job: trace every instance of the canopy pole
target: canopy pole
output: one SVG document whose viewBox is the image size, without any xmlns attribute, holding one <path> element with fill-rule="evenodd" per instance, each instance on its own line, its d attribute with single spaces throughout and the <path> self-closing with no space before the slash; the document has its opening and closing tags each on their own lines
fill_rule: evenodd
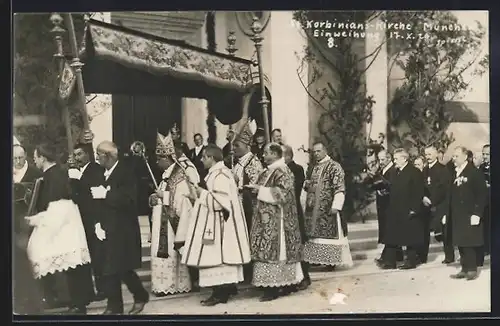
<svg viewBox="0 0 500 326">
<path fill-rule="evenodd" d="M 92 159 L 94 156 L 92 143 L 94 136 L 89 125 L 89 119 L 86 108 L 86 100 L 82 72 L 82 68 L 84 64 L 80 61 L 76 35 L 73 18 L 71 13 L 65 13 L 64 15 L 65 25 L 68 31 L 69 41 L 71 49 L 72 58 L 70 66 L 75 73 L 78 92 L 79 109 L 82 116 L 83 124 L 83 133 L 81 138 L 81 142 L 89 145 L 88 152 Z M 51 20 L 56 26 L 59 26 L 58 32 L 60 33 L 61 44 L 57 43 L 58 49 L 58 56 L 61 60 L 62 63 L 64 56 L 62 53 L 62 33 L 65 31 L 60 26 L 63 20 L 59 13 L 53 13 L 51 16 Z M 72 161 L 73 141 L 71 140 L 71 144 L 69 147 L 69 161 Z M 88 20 L 87 14 L 84 20 Z M 69 137 L 71 138 L 71 131 Z"/>
<path fill-rule="evenodd" d="M 236 41 L 235 31 L 230 31 L 227 40 L 227 45 L 228 43 L 226 50 L 231 57 L 235 57 L 235 52 L 238 50 L 235 45 Z M 233 141 L 235 137 L 234 136 L 233 124 L 229 124 L 229 131 L 233 132 L 233 136 L 232 138 L 227 141 L 229 141 L 230 151 L 230 167 L 232 170 L 234 163 L 234 158 Z"/>
<path fill-rule="evenodd" d="M 51 31 L 54 37 L 56 44 L 56 52 L 53 56 L 56 60 L 57 67 L 58 71 L 58 75 L 59 75 L 61 79 L 64 67 L 64 57 L 62 39 L 63 41 L 63 36 L 66 31 L 62 26 L 63 19 L 59 13 L 51 13 L 50 20 L 54 26 Z M 73 151 L 73 144 L 74 144 L 71 130 L 71 126 L 70 115 L 68 106 L 66 102 L 59 100 L 63 108 L 62 116 L 64 123 L 67 136 L 68 157 L 70 157 Z"/>
<path fill-rule="evenodd" d="M 262 26 L 260 22 L 258 17 L 254 15 L 253 18 L 253 22 L 251 28 L 254 34 L 251 38 L 254 43 L 256 49 L 257 55 L 257 61 L 259 74 L 259 78 L 261 91 L 261 101 L 259 102 L 262 106 L 262 110 L 264 117 L 264 122 L 266 142 L 269 143 L 270 141 L 270 130 L 268 112 L 268 107 L 269 101 L 267 98 L 265 90 L 266 90 L 264 83 L 264 77 L 262 59 L 262 44 L 263 38 L 261 34 L 262 30 Z"/>
</svg>

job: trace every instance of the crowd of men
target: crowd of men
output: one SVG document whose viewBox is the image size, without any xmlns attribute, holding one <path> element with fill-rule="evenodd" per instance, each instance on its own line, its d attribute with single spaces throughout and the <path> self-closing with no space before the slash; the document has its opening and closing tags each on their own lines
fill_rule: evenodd
<svg viewBox="0 0 500 326">
<path fill-rule="evenodd" d="M 376 158 L 369 167 L 368 178 L 364 179 L 376 191 L 377 208 L 379 228 L 379 242 L 385 245 L 381 255 L 376 261 L 381 269 L 412 269 L 427 262 L 431 233 L 439 241 L 443 243 L 445 258 L 443 264 L 455 263 L 455 247 L 459 249 L 461 270 L 456 274 L 451 275 L 451 278 L 473 280 L 478 277 L 478 267 L 483 266 L 485 257 L 490 251 L 490 213 L 489 209 L 490 193 L 490 145 L 484 145 L 481 162 L 474 158 L 471 152 L 463 147 L 455 147 L 450 163 L 443 164 L 442 152 L 433 146 L 425 147 L 423 156 L 417 156 L 411 165 L 408 152 L 402 149 L 396 149 L 392 154 L 385 150 L 379 151 Z"/>
<path fill-rule="evenodd" d="M 345 198 L 344 169 L 328 155 L 325 143 L 314 142 L 311 153 L 314 161 L 306 176 L 302 167 L 293 161 L 293 149 L 284 143 L 280 129 L 272 130 L 272 141 L 266 144 L 264 132 L 248 122 L 239 131 L 228 131 L 226 146 L 222 149 L 212 144 L 204 145 L 202 134 L 194 135 L 195 148 L 190 149 L 180 139 L 179 130 L 175 127 L 166 135 L 158 134 L 156 146 L 157 167 L 163 172 L 158 185 L 147 194 L 151 210 L 151 292 L 157 296 L 193 291 L 200 287 L 212 289 L 212 294 L 200 303 L 206 307 L 226 302 L 238 292 L 237 283 L 247 283 L 262 290 L 261 301 L 270 301 L 307 288 L 311 284 L 309 265 L 322 265 L 332 270 L 337 266 L 351 267 L 353 263 L 348 243 L 346 224 L 341 215 Z M 85 314 L 91 301 L 108 300 L 104 314 L 124 314 L 124 308 L 121 283 L 125 284 L 133 295 L 134 303 L 128 314 L 140 314 L 150 299 L 135 270 L 141 266 L 141 236 L 137 214 L 138 188 L 133 165 L 119 154 L 117 146 L 108 140 L 98 145 L 95 160 L 91 145 L 77 145 L 72 154 L 78 166 L 68 169 L 58 164 L 56 150 L 50 143 L 37 146 L 33 155 L 36 168 L 28 164 L 25 151 L 21 145 L 14 145 L 14 178 L 19 194 L 15 196 L 16 246 L 14 288 L 14 305 L 16 313 L 41 313 L 44 308 L 67 306 L 69 314 Z M 393 157 L 383 149 L 369 165 L 369 177 L 365 180 L 377 193 L 380 242 L 386 245 L 377 264 L 384 269 L 398 268 L 409 269 L 426 262 L 431 231 L 445 243 L 446 263 L 454 261 L 454 246 L 460 249 L 462 269 L 454 278 L 474 279 L 488 245 L 485 241 L 486 228 L 489 179 L 485 182 L 483 174 L 467 161 L 467 150 L 458 147 L 453 155 L 456 172 L 438 162 L 438 150 L 432 146 L 425 149 L 427 165 L 422 172 L 409 163 L 409 154 L 403 149 L 394 150 Z M 489 147 L 485 147 L 483 170 L 489 174 Z M 26 188 L 32 189 L 32 205 L 26 205 Z M 301 193 L 305 191 L 305 204 L 301 205 Z"/>
</svg>

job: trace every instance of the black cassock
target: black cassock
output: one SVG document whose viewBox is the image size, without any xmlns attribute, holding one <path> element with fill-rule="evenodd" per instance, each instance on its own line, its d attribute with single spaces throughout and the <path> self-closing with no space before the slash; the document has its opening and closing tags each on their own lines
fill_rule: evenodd
<svg viewBox="0 0 500 326">
<path fill-rule="evenodd" d="M 14 220 L 13 253 L 12 261 L 13 271 L 12 279 L 13 285 L 13 312 L 16 314 L 38 314 L 42 313 L 42 295 L 38 283 L 33 276 L 32 267 L 27 255 L 26 251 L 31 229 L 24 218 L 28 209 L 28 205 L 24 199 L 26 195 L 26 190 L 31 190 L 36 179 L 41 176 L 39 170 L 33 167 L 29 166 L 25 174 L 20 183 L 14 183 L 14 195 L 13 216 Z"/>
<path fill-rule="evenodd" d="M 44 288 L 44 292 L 46 299 L 56 299 L 62 302 L 68 302 L 70 306 L 81 307 L 88 305 L 92 300 L 95 294 L 94 292 L 90 264 L 86 264 L 63 272 L 58 272 L 42 277 L 42 281 Z M 65 199 L 72 199 L 72 192 L 67 171 L 58 165 L 54 165 L 43 173 L 43 182 L 37 203 L 37 208 L 38 212 L 47 210 L 50 202 L 54 202 Z"/>
<path fill-rule="evenodd" d="M 479 247 L 484 244 L 483 227 L 482 228 L 484 210 L 487 194 L 486 184 L 482 173 L 470 163 L 468 163 L 458 178 L 455 172 L 452 180 L 450 194 L 450 215 L 447 222 L 451 224 L 453 244 L 459 247 Z M 481 223 L 473 227 L 470 222 L 472 214 L 481 217 Z"/>
<path fill-rule="evenodd" d="M 95 234 L 95 225 L 101 210 L 101 201 L 93 199 L 90 189 L 92 187 L 97 187 L 104 184 L 104 168 L 95 162 L 89 162 L 82 174 L 80 180 L 71 180 L 73 188 L 73 199 L 78 206 L 80 211 L 90 253 L 96 288 L 99 293 L 103 292 L 104 290 L 101 278 L 102 272 L 102 247 L 101 249 L 102 243 L 97 238 Z"/>
<path fill-rule="evenodd" d="M 116 313 L 123 313 L 123 301 L 121 289 L 122 281 L 126 284 L 138 302 L 144 302 L 148 300 L 148 294 L 134 270 L 140 268 L 142 264 L 140 228 L 137 211 L 137 181 L 133 176 L 133 168 L 124 162 L 119 161 L 103 185 L 108 191 L 105 199 L 101 200 L 101 209 L 97 221 L 106 233 L 106 238 L 102 243 L 102 271 L 108 299 L 108 309 Z"/>
<path fill-rule="evenodd" d="M 418 246 L 423 244 L 424 240 L 424 226 L 421 215 L 422 201 L 424 194 L 424 182 L 422 172 L 410 164 L 408 164 L 392 178 L 389 203 L 386 218 L 386 223 L 384 239 L 386 244 L 400 246 Z"/>
</svg>

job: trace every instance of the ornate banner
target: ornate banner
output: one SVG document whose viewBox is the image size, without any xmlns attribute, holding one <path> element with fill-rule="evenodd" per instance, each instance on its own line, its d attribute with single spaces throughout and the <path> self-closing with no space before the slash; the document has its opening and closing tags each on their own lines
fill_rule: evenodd
<svg viewBox="0 0 500 326">
<path fill-rule="evenodd" d="M 88 56 L 94 56 L 98 59 L 110 60 L 126 66 L 161 75 L 167 75 L 183 80 L 194 80 L 201 81 L 209 85 L 221 88 L 237 90 L 245 92 L 252 85 L 251 73 L 250 69 L 252 64 L 249 60 L 231 57 L 225 54 L 217 53 L 172 40 L 165 39 L 118 26 L 92 20 L 88 23 L 84 53 Z"/>
<path fill-rule="evenodd" d="M 63 100 L 67 100 L 71 94 L 76 82 L 76 77 L 75 73 L 70 65 L 68 61 L 65 60 L 59 86 L 59 95 Z"/>
</svg>

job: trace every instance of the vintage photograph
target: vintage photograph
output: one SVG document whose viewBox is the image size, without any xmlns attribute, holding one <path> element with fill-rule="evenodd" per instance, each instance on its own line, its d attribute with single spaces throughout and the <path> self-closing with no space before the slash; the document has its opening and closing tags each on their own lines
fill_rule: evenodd
<svg viewBox="0 0 500 326">
<path fill-rule="evenodd" d="M 59 12 L 14 14 L 13 127 L 13 315 L 225 315 L 466 312 L 490 312 L 490 129 L 488 11 L 296 11 Z"/>
</svg>

